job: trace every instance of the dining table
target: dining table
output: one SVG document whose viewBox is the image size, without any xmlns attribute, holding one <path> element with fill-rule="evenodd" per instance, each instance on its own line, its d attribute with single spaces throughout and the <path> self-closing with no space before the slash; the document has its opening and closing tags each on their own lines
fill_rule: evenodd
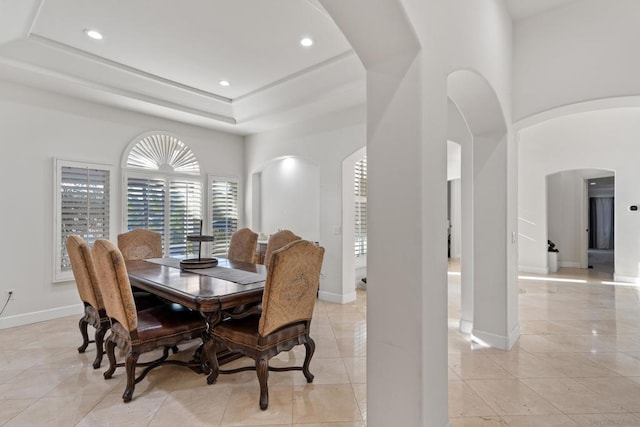
<svg viewBox="0 0 640 427">
<path fill-rule="evenodd" d="M 224 258 L 217 258 L 217 265 L 209 268 L 187 269 L 180 268 L 180 259 L 166 257 L 142 260 L 127 260 L 126 266 L 129 279 L 132 286 L 150 293 L 170 302 L 201 313 L 207 328 L 204 336 L 205 344 L 203 348 L 207 349 L 207 340 L 211 340 L 209 333 L 217 324 L 229 316 L 237 316 L 249 310 L 254 310 L 261 301 L 266 278 L 266 265 L 234 261 Z M 224 364 L 240 356 L 225 349 L 216 349 L 218 364 Z M 193 357 L 202 361 L 202 370 L 207 372 L 212 354 L 201 354 L 202 346 Z"/>
</svg>

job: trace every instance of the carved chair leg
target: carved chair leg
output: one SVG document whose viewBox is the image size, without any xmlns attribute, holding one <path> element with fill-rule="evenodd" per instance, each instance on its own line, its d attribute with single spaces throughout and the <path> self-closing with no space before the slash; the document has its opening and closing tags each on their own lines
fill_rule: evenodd
<svg viewBox="0 0 640 427">
<path fill-rule="evenodd" d="M 219 375 L 219 366 L 216 353 L 215 341 L 210 338 L 204 342 L 203 350 L 203 354 L 204 358 L 208 361 L 210 372 L 207 378 L 207 384 L 213 384 L 216 382 Z"/>
<path fill-rule="evenodd" d="M 115 349 L 116 345 L 115 342 L 108 340 L 106 346 L 106 353 L 110 364 L 109 369 L 105 371 L 103 375 L 105 379 L 110 379 L 115 371 L 116 369 L 116 364 Z"/>
<path fill-rule="evenodd" d="M 80 319 L 79 323 L 79 327 L 81 335 L 82 335 L 83 341 L 82 345 L 78 348 L 78 352 L 80 353 L 84 353 L 90 341 L 89 340 L 87 328 L 88 327 L 88 323 L 84 317 Z"/>
<path fill-rule="evenodd" d="M 268 358 L 265 356 L 260 356 L 256 361 L 256 371 L 258 378 L 260 386 L 260 394 L 259 405 L 262 410 L 266 410 L 268 406 L 269 399 L 268 394 L 268 388 L 267 384 L 268 378 Z"/>
<path fill-rule="evenodd" d="M 135 372 L 137 361 L 139 357 L 138 353 L 131 351 L 126 356 L 125 366 L 127 378 L 127 385 L 122 397 L 124 402 L 130 402 L 132 398 L 134 392 L 136 380 L 135 376 Z"/>
<path fill-rule="evenodd" d="M 311 359 L 315 351 L 315 343 L 312 338 L 307 336 L 307 341 L 303 344 L 305 345 L 306 353 L 302 371 L 309 384 L 314 380 L 314 375 L 309 371 L 309 367 Z"/>
<path fill-rule="evenodd" d="M 93 363 L 93 369 L 97 369 L 100 367 L 104 352 L 104 336 L 108 327 L 101 323 L 98 327 L 95 332 L 96 357 Z"/>
</svg>

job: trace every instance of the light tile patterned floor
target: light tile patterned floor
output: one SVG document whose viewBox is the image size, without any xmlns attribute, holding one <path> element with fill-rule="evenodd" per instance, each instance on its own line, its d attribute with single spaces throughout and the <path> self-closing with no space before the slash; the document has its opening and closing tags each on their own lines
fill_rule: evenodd
<svg viewBox="0 0 640 427">
<path fill-rule="evenodd" d="M 258 384 L 253 372 L 221 376 L 216 384 L 208 386 L 204 377 L 175 366 L 166 366 L 155 370 L 137 385 L 132 403 L 123 404 L 121 398 L 124 374 L 120 368 L 109 382 L 101 378 L 104 367 L 95 371 L 90 367 L 96 351 L 91 348 L 83 355 L 74 351 L 80 342 L 76 316 L 0 331 L 0 425 L 15 426 L 244 426 L 365 427 L 366 420 L 366 292 L 358 291 L 357 302 L 345 305 L 318 302 L 312 330 L 318 347 L 311 366 L 316 378 L 313 384 L 307 384 L 300 372 L 270 373 L 270 406 L 266 412 L 258 409 Z M 452 264 L 449 279 L 449 412 L 452 426 L 640 426 L 640 289 L 631 286 L 606 284 L 611 278 L 593 271 L 564 269 L 552 276 L 522 275 L 519 282 L 521 338 L 512 351 L 507 352 L 479 347 L 470 343 L 468 335 L 459 332 L 460 280 L 456 264 Z M 277 357 L 273 365 L 302 360 L 305 350 L 301 347 Z M 198 343 L 183 346 L 187 358 Z"/>
<path fill-rule="evenodd" d="M 519 281 L 519 298 L 521 338 L 510 352 L 482 348 L 469 342 L 469 337 L 457 330 L 460 301 L 460 279 L 456 264 L 451 264 L 449 278 L 449 415 L 453 426 L 640 426 L 640 297 L 640 288 L 624 284 L 612 285 L 611 274 L 590 270 L 565 268 L 550 276 L 521 274 Z"/>
</svg>

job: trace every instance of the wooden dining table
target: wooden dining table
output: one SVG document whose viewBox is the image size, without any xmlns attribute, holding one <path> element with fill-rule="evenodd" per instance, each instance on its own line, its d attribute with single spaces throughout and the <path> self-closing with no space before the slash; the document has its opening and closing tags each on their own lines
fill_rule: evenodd
<svg viewBox="0 0 640 427">
<path fill-rule="evenodd" d="M 236 315 L 243 310 L 249 309 L 262 301 L 267 268 L 263 265 L 234 261 L 217 257 L 218 263 L 216 267 L 204 269 L 193 269 L 185 270 L 180 268 L 180 260 L 172 258 L 158 258 L 146 260 L 130 260 L 125 262 L 131 285 L 155 295 L 170 302 L 179 304 L 189 309 L 198 311 L 202 314 L 207 327 L 205 340 L 210 339 L 208 332 L 228 315 L 232 313 Z M 237 357 L 222 348 L 217 351 L 219 364 L 223 364 Z M 211 355 L 206 355 L 202 360 L 207 360 Z M 204 364 L 202 370 L 207 370 Z"/>
</svg>

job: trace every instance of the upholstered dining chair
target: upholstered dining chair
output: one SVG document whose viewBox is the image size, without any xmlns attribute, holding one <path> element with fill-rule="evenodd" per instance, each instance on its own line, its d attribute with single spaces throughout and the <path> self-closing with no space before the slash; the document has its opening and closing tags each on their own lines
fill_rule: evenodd
<svg viewBox="0 0 640 427">
<path fill-rule="evenodd" d="M 231 260 L 244 262 L 253 263 L 255 258 L 258 236 L 259 235 L 248 228 L 243 228 L 234 232 L 231 237 L 227 258 Z"/>
<path fill-rule="evenodd" d="M 162 237 L 160 233 L 145 229 L 134 229 L 118 235 L 118 248 L 121 252 L 125 260 L 133 260 L 155 258 L 159 258 L 163 256 L 162 245 Z M 156 299 L 159 304 L 160 301 L 153 295 L 140 289 L 133 287 L 134 293 L 134 297 L 138 303 L 141 297 L 149 301 Z"/>
<path fill-rule="evenodd" d="M 159 258 L 163 256 L 162 247 L 162 237 L 160 233 L 145 229 L 135 229 L 118 235 L 118 247 L 122 254 L 125 260 L 147 259 L 152 258 Z"/>
<path fill-rule="evenodd" d="M 124 402 L 129 402 L 132 398 L 136 384 L 142 380 L 150 370 L 163 364 L 173 364 L 187 366 L 196 371 L 201 368 L 200 364 L 186 362 L 179 360 L 168 360 L 169 349 L 184 341 L 202 337 L 205 327 L 204 320 L 200 314 L 186 309 L 176 309 L 170 304 L 163 304 L 139 311 L 137 310 L 127 273 L 124 257 L 118 248 L 106 239 L 99 239 L 94 243 L 93 252 L 98 281 L 108 316 L 111 324 L 110 333 L 106 339 L 106 351 L 110 366 L 104 374 L 105 379 L 111 378 L 117 367 L 125 366 L 126 375 L 126 387 L 122 397 Z M 158 348 L 164 348 L 162 356 L 154 361 L 138 364 L 139 355 L 152 351 Z M 125 355 L 125 363 L 116 363 L 115 350 L 117 346 Z M 145 369 L 136 377 L 136 370 L 139 366 Z"/>
<path fill-rule="evenodd" d="M 93 363 L 93 368 L 96 369 L 100 367 L 104 352 L 103 338 L 110 325 L 97 281 L 97 276 L 90 248 L 84 239 L 78 235 L 70 235 L 65 242 L 78 292 L 84 307 L 84 314 L 79 323 L 79 328 L 84 342 L 78 349 L 78 353 L 84 353 L 89 344 L 95 341 L 96 349 L 96 356 Z M 88 335 L 88 325 L 94 326 L 95 331 L 94 341 L 90 341 Z"/>
<path fill-rule="evenodd" d="M 281 230 L 271 235 L 268 240 L 264 258 L 264 265 L 269 266 L 271 257 L 273 252 L 296 240 L 302 239 L 289 230 Z"/>
<path fill-rule="evenodd" d="M 261 314 L 257 315 L 231 317 L 213 327 L 205 344 L 205 350 L 211 369 L 207 382 L 211 384 L 216 382 L 219 374 L 229 374 L 247 370 L 256 370 L 260 388 L 259 407 L 264 410 L 268 407 L 268 371 L 301 370 L 309 383 L 315 378 L 308 368 L 315 349 L 315 344 L 309 333 L 319 281 L 324 249 L 309 241 L 297 240 L 273 252 L 270 267 L 267 274 L 263 297 Z M 226 370 L 220 369 L 214 349 L 219 344 L 254 359 L 256 365 Z M 282 351 L 287 351 L 300 344 L 305 345 L 306 355 L 302 366 L 278 367 L 269 367 L 269 360 Z"/>
</svg>

